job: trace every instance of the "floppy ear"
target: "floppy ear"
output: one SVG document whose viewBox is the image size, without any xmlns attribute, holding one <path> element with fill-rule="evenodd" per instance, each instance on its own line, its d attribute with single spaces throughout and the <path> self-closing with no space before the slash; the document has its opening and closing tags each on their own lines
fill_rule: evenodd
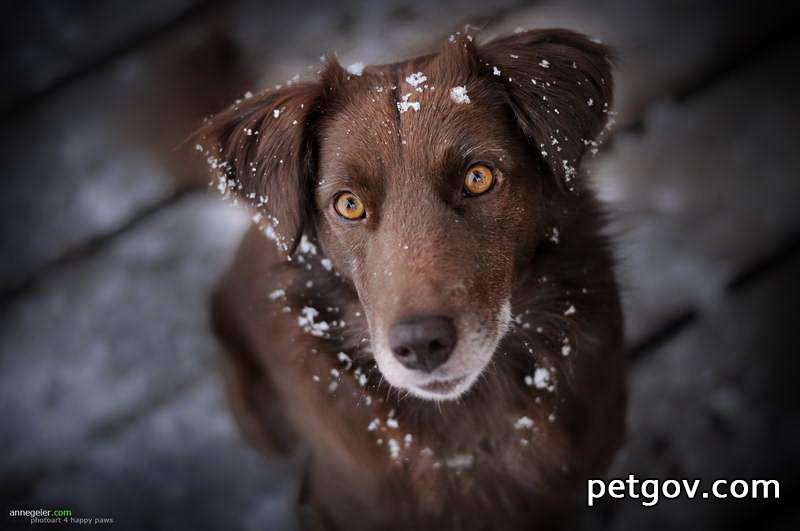
<svg viewBox="0 0 800 531">
<path fill-rule="evenodd" d="M 493 78 L 504 85 L 514 114 L 524 134 L 532 141 L 554 175 L 570 190 L 574 190 L 578 166 L 587 146 L 596 147 L 595 138 L 606 123 L 612 98 L 610 51 L 606 46 L 593 42 L 583 35 L 567 30 L 533 30 L 498 39 L 481 46 L 478 51 L 483 67 L 488 69 Z"/>
<path fill-rule="evenodd" d="M 254 219 L 269 237 L 277 243 L 279 249 L 290 257 L 302 236 L 304 220 L 307 216 L 307 198 L 313 161 L 310 130 L 322 89 L 318 83 L 294 84 L 240 100 L 229 109 L 211 118 L 193 137 L 199 150 L 203 151 L 216 174 L 218 190 L 226 196 L 233 195 L 258 211 Z"/>
</svg>

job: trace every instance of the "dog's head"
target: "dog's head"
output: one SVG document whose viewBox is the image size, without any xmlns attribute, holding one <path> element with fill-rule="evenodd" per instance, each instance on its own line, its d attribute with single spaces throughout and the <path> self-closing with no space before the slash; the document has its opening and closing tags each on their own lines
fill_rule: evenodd
<svg viewBox="0 0 800 531">
<path fill-rule="evenodd" d="M 209 122 L 199 135 L 212 146 L 212 162 L 223 169 L 220 187 L 232 189 L 262 211 L 269 224 L 267 232 L 289 257 L 305 232 L 316 237 L 337 271 L 357 292 L 367 317 L 375 359 L 387 382 L 420 397 L 438 400 L 456 398 L 470 387 L 490 361 L 511 320 L 511 291 L 546 233 L 551 194 L 568 194 L 578 186 L 576 171 L 583 153 L 604 124 L 612 90 L 607 49 L 578 34 L 561 30 L 523 32 L 476 47 L 470 35 L 455 37 L 437 54 L 391 65 L 346 70 L 331 60 L 315 83 L 295 84 L 243 100 Z"/>
</svg>

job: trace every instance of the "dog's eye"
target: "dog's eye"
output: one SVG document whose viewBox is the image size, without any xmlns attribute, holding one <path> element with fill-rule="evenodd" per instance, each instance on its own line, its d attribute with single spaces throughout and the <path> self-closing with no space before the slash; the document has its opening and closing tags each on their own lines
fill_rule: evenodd
<svg viewBox="0 0 800 531">
<path fill-rule="evenodd" d="M 361 200 L 354 194 L 350 192 L 342 192 L 337 195 L 334 201 L 334 207 L 337 213 L 342 217 L 349 220 L 357 220 L 363 218 L 365 215 L 365 208 Z"/>
<path fill-rule="evenodd" d="M 473 196 L 484 194 L 492 188 L 495 179 L 493 170 L 486 165 L 478 163 L 473 165 L 467 170 L 464 181 L 464 190 L 466 195 Z"/>
</svg>

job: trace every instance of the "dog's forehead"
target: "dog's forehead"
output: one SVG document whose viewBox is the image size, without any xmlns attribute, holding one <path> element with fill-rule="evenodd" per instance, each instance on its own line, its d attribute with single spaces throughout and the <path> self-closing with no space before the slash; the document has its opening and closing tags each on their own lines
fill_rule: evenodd
<svg viewBox="0 0 800 531">
<path fill-rule="evenodd" d="M 430 60 L 404 63 L 365 71 L 363 77 L 351 78 L 343 88 L 345 93 L 335 112 L 329 117 L 321 139 L 323 172 L 339 173 L 342 166 L 359 164 L 369 172 L 379 172 L 410 164 L 435 164 L 454 146 L 467 151 L 478 142 L 502 141 L 503 137 L 497 124 L 504 116 L 502 102 L 486 81 L 465 71 L 462 78 L 438 70 L 435 62 Z"/>
</svg>

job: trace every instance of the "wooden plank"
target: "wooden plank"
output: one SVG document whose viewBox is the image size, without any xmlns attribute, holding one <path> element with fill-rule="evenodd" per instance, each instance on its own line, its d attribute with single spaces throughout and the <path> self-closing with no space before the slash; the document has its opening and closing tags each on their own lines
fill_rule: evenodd
<svg viewBox="0 0 800 531">
<path fill-rule="evenodd" d="M 701 308 L 718 300 L 727 282 L 755 258 L 769 253 L 789 236 L 800 231 L 798 208 L 800 180 L 793 178 L 800 163 L 800 131 L 794 126 L 800 119 L 800 104 L 795 97 L 796 81 L 790 65 L 800 50 L 800 40 L 768 53 L 691 100 L 681 103 L 661 102 L 645 115 L 643 132 L 631 131 L 615 137 L 613 148 L 594 161 L 594 176 L 602 196 L 610 201 L 618 215 L 612 231 L 620 234 L 619 250 L 630 340 L 635 344 L 690 307 Z"/>
<path fill-rule="evenodd" d="M 99 235 L 111 233 L 142 212 L 170 198 L 188 176 L 204 183 L 207 172 L 201 161 L 175 151 L 202 116 L 225 102 L 231 94 L 224 93 L 225 84 L 210 83 L 212 79 L 233 77 L 232 64 L 213 25 L 186 28 L 165 41 L 138 51 L 52 96 L 0 125 L 0 156 L 3 160 L 4 192 L 0 197 L 0 276 L 0 290 L 20 283 L 36 270 Z"/>
<path fill-rule="evenodd" d="M 18 467 L 38 469 L 57 468 L 77 455 L 95 433 L 105 436 L 120 431 L 112 425 L 114 419 L 134 420 L 130 412 L 152 410 L 216 372 L 216 346 L 208 326 L 208 299 L 211 287 L 229 260 L 248 222 L 243 212 L 204 194 L 195 194 L 157 215 L 92 258 L 56 270 L 30 295 L 4 310 L 0 326 L 0 416 L 3 420 L 2 439 L 4 459 L 0 464 L 0 475 L 19 473 Z"/>
<path fill-rule="evenodd" d="M 786 516 L 779 509 L 791 491 L 797 488 L 796 471 L 800 465 L 796 449 L 800 434 L 800 400 L 794 379 L 800 371 L 800 359 L 797 355 L 796 329 L 800 312 L 800 286 L 796 273 L 800 264 L 800 255 L 795 254 L 792 259 L 758 282 L 718 301 L 711 312 L 675 340 L 638 364 L 631 375 L 628 441 L 608 477 L 625 478 L 632 473 L 638 478 L 702 479 L 701 491 L 708 490 L 715 479 L 778 479 L 781 484 L 781 500 L 763 500 L 663 499 L 652 508 L 642 508 L 641 500 L 605 501 L 593 511 L 608 511 L 613 515 L 606 529 L 617 530 L 656 529 L 729 529 L 745 522 L 747 527 L 765 528 L 772 517 Z"/>
<path fill-rule="evenodd" d="M 0 53 L 0 76 L 3 80 L 4 89 L 0 96 L 0 109 L 4 112 L 13 108 L 17 102 L 47 91 L 55 84 L 85 71 L 118 50 L 124 50 L 141 37 L 155 31 L 180 15 L 196 4 L 196 0 L 175 0 L 171 1 L 147 0 L 132 2 L 55 2 L 44 0 L 37 0 L 18 4 L 13 11 L 13 21 L 5 25 Z"/>
</svg>

